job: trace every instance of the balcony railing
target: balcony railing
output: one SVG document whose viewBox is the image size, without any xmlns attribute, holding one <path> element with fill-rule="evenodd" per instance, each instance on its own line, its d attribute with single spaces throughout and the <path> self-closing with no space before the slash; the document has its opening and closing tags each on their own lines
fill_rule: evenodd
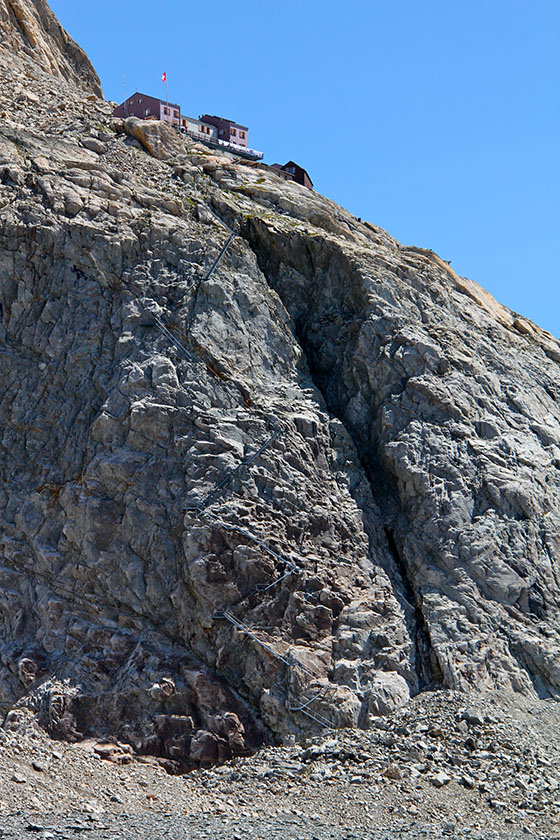
<svg viewBox="0 0 560 840">
<path fill-rule="evenodd" d="M 258 151 L 226 141 L 220 139 L 206 134 L 181 127 L 182 132 L 196 139 L 214 147 L 221 147 L 241 156 L 246 156 L 253 159 L 259 160 L 263 158 L 265 153 Z"/>
</svg>

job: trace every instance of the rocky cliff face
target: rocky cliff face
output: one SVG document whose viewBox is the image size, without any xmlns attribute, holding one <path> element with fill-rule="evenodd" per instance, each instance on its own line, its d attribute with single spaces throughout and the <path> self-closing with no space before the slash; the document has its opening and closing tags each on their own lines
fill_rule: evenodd
<svg viewBox="0 0 560 840">
<path fill-rule="evenodd" d="M 89 101 L 64 82 L 31 69 L 23 89 L 17 62 L 0 57 L 0 208 L 0 335 L 2 358 L 0 527 L 0 704 L 5 713 L 17 702 L 30 705 L 55 735 L 110 734 L 183 767 L 249 751 L 266 739 L 328 726 L 366 726 L 430 685 L 557 697 L 559 692 L 560 514 L 560 345 L 553 337 L 501 306 L 475 284 L 459 277 L 431 251 L 401 245 L 381 229 L 359 220 L 320 195 L 189 142 L 161 124 L 114 121 L 106 103 Z"/>
<path fill-rule="evenodd" d="M 47 73 L 67 81 L 102 97 L 101 84 L 95 71 L 84 52 L 60 25 L 45 0 L 0 0 L 0 48 L 13 55 L 28 56 Z M 25 64 L 19 65 L 25 76 Z"/>
</svg>

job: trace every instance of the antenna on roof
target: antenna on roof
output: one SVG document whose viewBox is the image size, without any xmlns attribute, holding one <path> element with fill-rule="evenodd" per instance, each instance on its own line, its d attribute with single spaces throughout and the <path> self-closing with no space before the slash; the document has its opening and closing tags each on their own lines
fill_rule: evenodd
<svg viewBox="0 0 560 840">
<path fill-rule="evenodd" d="M 127 75 L 123 74 L 122 79 L 123 89 L 124 99 L 126 99 L 126 91 L 127 87 L 126 76 Z"/>
</svg>

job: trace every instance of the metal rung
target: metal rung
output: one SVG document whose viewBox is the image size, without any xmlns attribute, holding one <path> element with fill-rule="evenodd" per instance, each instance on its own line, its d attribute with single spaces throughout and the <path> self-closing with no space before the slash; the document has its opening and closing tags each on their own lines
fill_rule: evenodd
<svg viewBox="0 0 560 840">
<path fill-rule="evenodd" d="M 228 621 L 239 630 L 251 638 L 258 644 L 275 658 L 284 664 L 289 667 L 294 667 L 294 664 L 289 662 L 285 657 L 283 657 L 269 645 L 261 640 L 247 627 L 225 610 L 220 616 Z M 311 704 L 325 695 L 331 687 L 325 686 L 315 697 L 308 699 L 300 706 L 293 707 L 286 704 L 287 711 L 296 711 L 305 715 L 320 725 L 326 728 L 331 728 L 332 724 L 324 717 L 319 713 L 311 713 L 308 708 Z"/>
<path fill-rule="evenodd" d="M 311 673 L 297 663 L 292 663 L 280 654 L 271 646 L 264 642 L 244 624 L 233 616 L 227 610 L 222 612 L 216 612 L 213 616 L 217 619 L 224 619 L 228 621 L 241 632 L 249 637 L 276 659 L 288 667 L 298 667 L 307 673 Z M 298 712 L 303 714 L 313 720 L 321 726 L 327 728 L 331 728 L 332 724 L 329 720 L 317 712 L 313 713 L 309 711 L 309 705 L 323 698 L 332 687 L 328 686 L 321 686 L 321 690 L 314 696 L 310 698 L 305 698 L 303 702 L 298 706 L 289 705 L 286 701 L 286 709 L 291 712 Z"/>
<path fill-rule="evenodd" d="M 250 457 L 243 461 L 235 467 L 229 470 L 221 481 L 216 486 L 205 498 L 201 504 L 196 508 L 206 508 L 226 485 L 229 484 L 236 474 L 247 467 L 261 454 L 282 434 L 282 430 L 276 430 Z"/>
<path fill-rule="evenodd" d="M 328 729 L 333 728 L 332 722 L 330 721 L 319 713 L 312 713 L 305 709 L 301 709 L 300 713 L 305 715 L 317 723 L 321 726 Z"/>
<path fill-rule="evenodd" d="M 245 536 L 275 558 L 288 565 L 293 572 L 299 572 L 297 565 L 272 549 L 248 531 L 238 526 L 232 525 L 225 523 L 212 514 L 206 511 L 200 511 L 201 516 L 211 519 L 227 531 L 235 531 Z"/>
<path fill-rule="evenodd" d="M 310 677 L 315 680 L 319 679 L 319 675 L 313 672 L 304 666 L 300 663 L 296 661 L 296 662 L 291 661 L 288 663 L 291 668 L 297 669 L 308 675 Z"/>
<path fill-rule="evenodd" d="M 277 585 L 282 581 L 289 576 L 294 573 L 295 569 L 290 568 L 285 574 L 271 582 L 270 584 L 256 584 L 256 591 L 265 592 Z"/>
<path fill-rule="evenodd" d="M 226 611 L 223 612 L 223 617 L 239 630 L 251 638 L 264 649 L 272 655 L 273 657 L 287 665 L 290 663 L 269 645 L 261 640 L 248 628 Z"/>
<path fill-rule="evenodd" d="M 323 685 L 318 692 L 314 696 L 310 698 L 305 700 L 300 706 L 291 706 L 290 709 L 292 711 L 301 711 L 306 708 L 314 702 L 317 701 L 326 695 L 326 694 L 330 689 L 329 685 L 325 686 Z M 309 688 L 304 690 L 309 690 Z"/>
</svg>

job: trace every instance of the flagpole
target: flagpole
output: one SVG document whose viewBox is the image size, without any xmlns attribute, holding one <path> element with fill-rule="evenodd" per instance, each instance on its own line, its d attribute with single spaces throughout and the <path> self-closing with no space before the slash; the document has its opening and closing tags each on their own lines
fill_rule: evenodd
<svg viewBox="0 0 560 840">
<path fill-rule="evenodd" d="M 167 71 L 165 75 L 166 95 L 166 101 L 168 116 L 170 116 L 169 105 L 168 88 L 167 73 Z M 169 123 L 173 124 L 171 119 Z"/>
</svg>

